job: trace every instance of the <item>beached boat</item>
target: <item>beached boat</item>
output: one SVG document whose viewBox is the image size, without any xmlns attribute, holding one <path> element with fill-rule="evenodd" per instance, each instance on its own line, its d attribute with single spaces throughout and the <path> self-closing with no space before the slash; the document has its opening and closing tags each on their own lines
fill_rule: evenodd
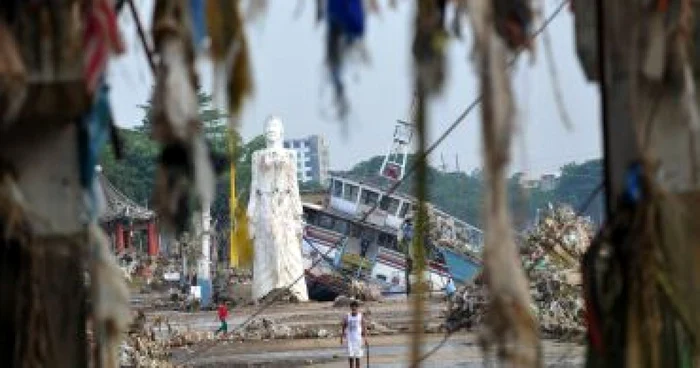
<svg viewBox="0 0 700 368">
<path fill-rule="evenodd" d="M 405 293 L 407 282 L 407 252 L 401 241 L 402 227 L 406 218 L 411 216 L 416 203 L 415 199 L 405 194 L 384 195 L 386 185 L 382 185 L 382 177 L 373 183 L 341 173 L 332 173 L 331 184 L 325 205 L 304 204 L 304 252 L 307 268 L 315 262 L 320 264 L 307 272 L 307 283 L 312 300 L 322 295 L 326 300 L 341 290 L 336 286 L 330 285 L 320 276 L 332 272 L 355 278 L 371 281 L 380 285 L 384 293 Z M 470 281 L 481 269 L 480 253 L 483 242 L 483 233 L 478 229 L 430 205 L 430 213 L 437 231 L 431 231 L 425 277 L 432 291 L 442 290 L 451 276 L 458 284 Z M 376 205 L 377 209 L 366 215 Z"/>
</svg>

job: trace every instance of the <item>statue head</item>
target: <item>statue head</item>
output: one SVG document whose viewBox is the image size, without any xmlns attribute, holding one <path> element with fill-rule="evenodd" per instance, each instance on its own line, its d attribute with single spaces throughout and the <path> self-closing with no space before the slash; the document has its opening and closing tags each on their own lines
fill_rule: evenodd
<svg viewBox="0 0 700 368">
<path fill-rule="evenodd" d="M 265 123 L 264 130 L 267 146 L 269 148 L 282 147 L 283 141 L 284 129 L 280 118 L 276 116 L 271 116 L 267 118 Z"/>
</svg>

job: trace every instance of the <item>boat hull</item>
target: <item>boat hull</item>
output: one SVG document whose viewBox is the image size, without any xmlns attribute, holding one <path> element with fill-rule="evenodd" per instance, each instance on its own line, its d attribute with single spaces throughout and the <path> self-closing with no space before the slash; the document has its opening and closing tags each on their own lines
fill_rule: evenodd
<svg viewBox="0 0 700 368">
<path fill-rule="evenodd" d="M 323 229 L 307 226 L 305 230 L 304 245 L 305 266 L 308 271 L 314 265 L 314 275 L 318 274 L 318 268 L 326 268 L 321 273 L 330 273 L 339 264 L 341 253 L 342 235 Z M 424 276 L 433 292 L 442 291 L 451 276 L 456 283 L 464 283 L 472 280 L 478 273 L 481 267 L 479 260 L 463 255 L 449 249 L 442 249 L 446 264 L 442 264 L 435 262 L 429 262 L 428 269 Z M 388 248 L 380 247 L 376 260 L 367 276 L 375 283 L 382 285 L 382 292 L 386 294 L 406 293 L 406 258 L 403 254 Z M 306 280 L 310 299 L 321 301 L 334 300 L 342 291 L 336 286 L 332 287 L 325 282 L 307 272 Z M 318 258 L 324 257 L 325 261 Z"/>
</svg>

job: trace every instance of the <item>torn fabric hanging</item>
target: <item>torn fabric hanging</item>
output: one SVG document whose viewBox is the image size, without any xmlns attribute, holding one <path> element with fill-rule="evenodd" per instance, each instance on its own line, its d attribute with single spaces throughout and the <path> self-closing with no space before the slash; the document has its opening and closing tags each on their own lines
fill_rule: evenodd
<svg viewBox="0 0 700 368">
<path fill-rule="evenodd" d="M 201 50 L 204 45 L 204 41 L 206 37 L 206 24 L 204 10 L 205 12 L 204 5 L 205 0 L 189 0 L 189 4 L 191 13 L 192 23 L 192 37 L 194 45 L 195 50 L 197 51 Z"/>
<path fill-rule="evenodd" d="M 326 61 L 335 93 L 335 97 L 340 117 L 344 117 L 348 111 L 348 103 L 342 76 L 342 71 L 344 62 L 348 49 L 352 46 L 364 36 L 365 28 L 365 12 L 362 0 L 328 0 L 325 6 L 327 24 L 326 47 Z"/>
<path fill-rule="evenodd" d="M 421 88 L 428 93 L 439 93 L 444 83 L 445 77 L 445 57 L 444 53 L 446 43 L 447 35 L 443 27 L 445 1 L 439 0 L 434 0 L 427 2 L 420 2 L 421 10 L 416 19 L 416 29 L 412 47 L 412 51 L 415 62 L 414 66 L 415 80 L 421 85 L 416 88 Z"/>
<path fill-rule="evenodd" d="M 19 47 L 9 27 L 5 24 L 4 20 L 0 20 L 0 123 L 0 128 L 4 128 L 4 122 L 14 119 L 18 109 L 17 103 L 23 100 L 22 96 L 25 91 L 27 79 L 27 71 L 21 56 Z"/>
<path fill-rule="evenodd" d="M 513 235 L 511 217 L 508 209 L 506 175 L 510 154 L 511 141 L 515 123 L 515 106 L 507 58 L 510 54 L 507 43 L 497 32 L 498 25 L 497 4 L 487 0 L 469 0 L 469 12 L 473 31 L 482 99 L 482 124 L 484 148 L 484 167 L 488 190 L 486 198 L 486 230 L 483 256 L 484 272 L 490 297 L 488 323 L 483 335 L 482 348 L 487 352 L 495 346 L 505 365 L 521 367 L 538 367 L 542 365 L 542 359 L 537 322 L 531 311 L 532 301 L 528 288 L 526 275 L 518 259 L 518 252 Z M 510 1 L 498 0 L 502 3 Z"/>
<path fill-rule="evenodd" d="M 114 10 L 114 1 L 110 0 L 94 0 L 86 15 L 86 27 L 84 33 L 84 41 L 83 45 L 85 53 L 85 63 L 84 76 L 88 92 L 92 94 L 99 88 L 100 81 L 105 71 L 110 51 L 120 54 L 127 49 L 120 35 L 117 20 L 116 14 Z"/>
<path fill-rule="evenodd" d="M 532 45 L 530 39 L 531 29 L 534 17 L 531 0 L 495 0 L 493 4 L 496 30 L 511 50 L 523 48 L 530 49 Z"/>
<path fill-rule="evenodd" d="M 152 30 L 156 54 L 160 55 L 160 64 L 157 71 L 153 102 L 152 117 L 154 137 L 164 145 L 157 170 L 154 197 L 154 201 L 165 230 L 179 234 L 185 230 L 188 224 L 192 208 L 192 203 L 196 197 L 204 207 L 212 202 L 215 176 L 200 117 L 196 88 L 198 81 L 195 69 L 195 54 L 189 4 L 188 0 L 158 0 L 155 5 Z"/>
<path fill-rule="evenodd" d="M 245 98 L 252 93 L 253 85 L 250 67 L 250 59 L 248 47 L 245 35 L 243 18 L 241 14 L 239 0 L 208 0 L 206 4 L 207 31 L 211 42 L 210 53 L 215 65 L 215 74 L 214 83 L 220 83 L 225 82 L 229 113 L 237 116 L 241 111 Z M 217 93 L 224 89 L 220 86 L 214 89 Z"/>
<path fill-rule="evenodd" d="M 112 123 L 111 110 L 108 97 L 108 87 L 103 78 L 100 88 L 96 91 L 95 103 L 90 111 L 78 121 L 78 140 L 80 176 L 81 185 L 88 195 L 89 201 L 88 205 L 90 213 L 90 218 L 96 218 L 97 198 L 94 186 L 95 170 L 102 151 L 110 136 L 110 128 Z"/>
</svg>

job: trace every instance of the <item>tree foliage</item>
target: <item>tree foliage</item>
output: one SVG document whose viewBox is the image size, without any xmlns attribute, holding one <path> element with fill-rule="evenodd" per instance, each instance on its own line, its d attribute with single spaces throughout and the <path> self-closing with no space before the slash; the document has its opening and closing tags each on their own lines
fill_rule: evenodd
<svg viewBox="0 0 700 368">
<path fill-rule="evenodd" d="M 150 116 L 150 103 L 140 106 L 144 113 L 141 124 L 133 129 L 120 129 L 119 133 L 123 141 L 123 158 L 117 162 L 110 146 L 106 149 L 101 158 L 101 164 L 106 177 L 122 192 L 140 205 L 147 207 L 151 206 L 152 191 L 158 156 L 160 151 L 159 144 L 150 138 L 151 125 Z M 250 162 L 253 151 L 263 148 L 265 144 L 264 137 L 258 136 L 245 144 L 237 133 L 229 134 L 226 120 L 227 116 L 213 106 L 211 96 L 200 92 L 198 96 L 201 117 L 209 145 L 215 153 L 227 156 L 236 163 L 236 189 L 240 205 L 247 205 L 251 173 Z M 222 229 L 230 227 L 230 167 L 226 167 L 223 173 L 217 178 L 215 198 L 210 208 L 215 227 Z"/>
</svg>

